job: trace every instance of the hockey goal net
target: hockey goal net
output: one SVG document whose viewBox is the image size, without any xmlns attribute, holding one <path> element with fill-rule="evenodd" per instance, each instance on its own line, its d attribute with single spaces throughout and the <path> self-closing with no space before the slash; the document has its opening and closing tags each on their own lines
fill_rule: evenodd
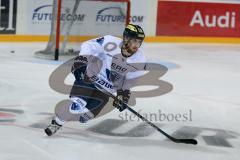
<svg viewBox="0 0 240 160">
<path fill-rule="evenodd" d="M 35 56 L 39 58 L 50 59 L 54 59 L 56 60 L 69 58 L 78 54 L 79 53 L 80 43 L 85 40 L 104 35 L 109 34 L 117 36 L 121 36 L 123 32 L 124 27 L 129 23 L 130 15 L 130 0 L 53 0 L 52 14 L 51 25 L 49 40 L 45 49 L 35 53 Z"/>
</svg>

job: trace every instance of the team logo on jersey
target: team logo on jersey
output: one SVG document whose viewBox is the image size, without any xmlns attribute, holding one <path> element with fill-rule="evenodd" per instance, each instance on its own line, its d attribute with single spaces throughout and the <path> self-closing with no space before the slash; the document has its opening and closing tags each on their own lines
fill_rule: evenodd
<svg viewBox="0 0 240 160">
<path fill-rule="evenodd" d="M 104 37 L 101 37 L 97 39 L 96 42 L 100 44 L 101 45 L 102 45 L 104 41 Z"/>
<path fill-rule="evenodd" d="M 108 69 L 106 69 L 106 71 L 107 79 L 112 82 L 114 82 L 120 79 L 120 75 L 116 72 L 115 71 L 111 71 Z"/>
</svg>

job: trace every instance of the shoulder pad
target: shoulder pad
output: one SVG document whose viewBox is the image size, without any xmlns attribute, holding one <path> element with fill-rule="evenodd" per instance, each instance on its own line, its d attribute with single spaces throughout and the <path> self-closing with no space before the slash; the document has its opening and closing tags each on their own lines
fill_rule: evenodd
<svg viewBox="0 0 240 160">
<path fill-rule="evenodd" d="M 104 41 L 104 37 L 99 37 L 101 38 L 96 39 L 96 42 L 100 44 L 101 45 L 102 45 Z"/>
</svg>

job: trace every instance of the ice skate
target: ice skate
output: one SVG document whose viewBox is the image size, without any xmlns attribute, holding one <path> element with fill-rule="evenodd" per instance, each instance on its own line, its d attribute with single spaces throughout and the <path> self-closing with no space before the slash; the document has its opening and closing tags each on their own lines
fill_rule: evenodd
<svg viewBox="0 0 240 160">
<path fill-rule="evenodd" d="M 51 136 L 57 132 L 57 130 L 59 130 L 62 126 L 63 125 L 59 125 L 55 120 L 52 120 L 51 124 L 44 130 L 47 135 L 50 136 Z"/>
</svg>

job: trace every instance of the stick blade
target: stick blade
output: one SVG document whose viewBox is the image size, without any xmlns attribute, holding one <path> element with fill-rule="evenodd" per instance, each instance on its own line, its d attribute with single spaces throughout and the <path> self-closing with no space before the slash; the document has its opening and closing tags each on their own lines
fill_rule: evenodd
<svg viewBox="0 0 240 160">
<path fill-rule="evenodd" d="M 198 144 L 197 140 L 193 139 L 179 139 L 175 142 L 180 143 L 190 144 L 197 145 Z"/>
<path fill-rule="evenodd" d="M 197 143 L 197 140 L 193 139 L 172 139 L 173 142 L 177 143 L 181 143 L 190 144 L 197 145 L 198 141 Z"/>
</svg>

